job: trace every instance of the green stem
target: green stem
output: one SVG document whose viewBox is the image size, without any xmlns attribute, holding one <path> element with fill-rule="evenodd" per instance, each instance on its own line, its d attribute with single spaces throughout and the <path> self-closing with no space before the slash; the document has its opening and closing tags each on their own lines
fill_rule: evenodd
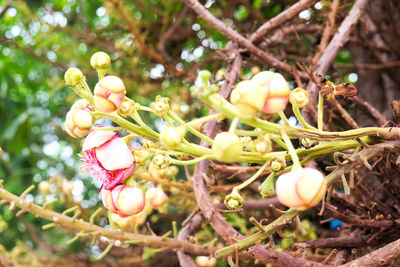
<svg viewBox="0 0 400 267">
<path fill-rule="evenodd" d="M 89 102 L 92 107 L 94 107 L 93 96 L 93 95 L 85 79 L 82 79 L 81 84 L 84 90 L 84 92 L 82 92 L 82 94 L 87 101 Z"/>
<path fill-rule="evenodd" d="M 234 134 L 234 132 L 237 127 L 239 121 L 239 117 L 235 117 L 232 121 L 232 122 L 229 129 L 229 133 Z"/>
<path fill-rule="evenodd" d="M 304 128 L 309 129 L 315 129 L 315 128 L 308 124 L 303 117 L 298 106 L 292 106 L 292 109 L 295 116 Z"/>
<path fill-rule="evenodd" d="M 186 127 L 187 130 L 196 136 L 210 144 L 213 144 L 213 140 L 195 129 L 190 125 L 186 124 L 178 115 L 171 111 L 170 110 L 167 114 L 168 116 L 174 120 L 179 124 Z"/>
<path fill-rule="evenodd" d="M 170 160 L 172 164 L 181 165 L 190 165 L 198 163 L 206 159 L 210 159 L 214 156 L 210 155 L 203 155 L 203 156 L 196 158 L 192 160 L 185 160 L 187 161 L 178 160 L 171 158 Z"/>
<path fill-rule="evenodd" d="M 296 152 L 290 139 L 286 133 L 286 132 L 282 130 L 281 133 L 282 136 L 285 143 L 287 147 L 293 163 L 293 170 L 303 169 L 302 168 L 299 159 L 299 158 Z"/>
<path fill-rule="evenodd" d="M 136 110 L 129 116 L 133 119 L 144 129 L 149 133 L 150 133 L 154 136 L 157 136 L 157 140 L 159 137 L 159 133 L 156 132 L 145 124 L 141 118 L 138 112 Z"/>
<path fill-rule="evenodd" d="M 220 120 L 224 118 L 224 115 L 221 113 L 216 113 L 214 114 L 208 115 L 204 117 L 196 119 L 193 120 L 185 124 L 187 126 L 199 125 L 205 123 L 205 122 L 210 121 L 216 119 L 216 120 Z"/>
<path fill-rule="evenodd" d="M 280 117 L 286 126 L 289 126 L 290 125 L 288 120 L 286 116 L 283 111 L 279 111 L 278 113 Z"/>
<path fill-rule="evenodd" d="M 256 180 L 262 173 L 268 165 L 267 162 L 254 174 L 254 175 L 241 184 L 237 186 L 234 187 L 233 190 L 237 190 L 238 191 L 246 187 Z"/>
<path fill-rule="evenodd" d="M 318 112 L 317 127 L 319 131 L 322 131 L 323 129 L 323 113 L 324 103 L 324 99 L 321 94 L 322 93 L 319 93 L 318 104 L 317 108 Z"/>
<path fill-rule="evenodd" d="M 286 150 L 287 150 L 287 146 L 286 145 L 279 137 L 275 135 L 271 135 L 271 139 L 277 143 L 279 145 Z"/>
</svg>

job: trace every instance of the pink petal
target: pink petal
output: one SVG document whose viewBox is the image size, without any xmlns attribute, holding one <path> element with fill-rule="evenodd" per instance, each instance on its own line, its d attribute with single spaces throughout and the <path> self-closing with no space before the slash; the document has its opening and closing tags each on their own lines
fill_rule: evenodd
<svg viewBox="0 0 400 267">
<path fill-rule="evenodd" d="M 113 138 L 113 137 L 117 136 L 117 134 L 111 131 L 98 131 L 94 130 L 89 133 L 84 142 L 82 147 L 82 151 L 86 151 L 93 148 L 96 148 L 102 145 Z"/>
<path fill-rule="evenodd" d="M 122 138 L 114 138 L 96 149 L 96 156 L 104 168 L 110 171 L 114 171 L 116 170 L 130 168 L 134 162 L 134 158 L 131 151 L 125 142 Z"/>
</svg>

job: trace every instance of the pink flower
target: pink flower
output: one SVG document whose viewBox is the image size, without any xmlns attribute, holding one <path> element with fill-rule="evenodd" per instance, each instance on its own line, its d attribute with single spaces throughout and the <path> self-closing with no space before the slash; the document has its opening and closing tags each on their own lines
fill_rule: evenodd
<svg viewBox="0 0 400 267">
<path fill-rule="evenodd" d="M 89 173 L 94 177 L 94 181 L 101 180 L 103 184 L 99 191 L 103 188 L 109 190 L 122 183 L 130 176 L 135 168 L 135 161 L 131 151 L 123 139 L 118 137 L 116 133 L 109 131 L 91 131 L 83 143 L 81 161 L 81 169 Z"/>
<path fill-rule="evenodd" d="M 145 200 L 144 196 L 142 192 L 139 188 L 134 187 L 130 187 L 123 185 L 118 185 L 111 190 L 107 190 L 103 189 L 101 193 L 103 205 L 112 213 L 117 214 L 121 217 L 125 217 L 137 214 L 143 210 L 145 206 Z"/>
</svg>

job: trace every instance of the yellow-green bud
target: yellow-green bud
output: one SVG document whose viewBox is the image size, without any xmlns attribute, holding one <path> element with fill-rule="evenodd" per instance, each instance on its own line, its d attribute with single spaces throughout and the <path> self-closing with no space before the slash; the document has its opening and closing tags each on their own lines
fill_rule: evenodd
<svg viewBox="0 0 400 267">
<path fill-rule="evenodd" d="M 295 88 L 290 94 L 289 100 L 290 102 L 293 106 L 301 108 L 308 104 L 309 100 L 308 93 L 307 91 L 301 88 Z"/>
<path fill-rule="evenodd" d="M 265 136 L 259 137 L 253 142 L 254 146 L 254 151 L 258 152 L 259 153 L 264 154 L 272 151 L 272 143 L 269 136 L 267 135 Z"/>
<path fill-rule="evenodd" d="M 246 136 L 244 137 L 240 137 L 240 140 L 242 147 L 248 151 L 252 151 L 253 147 L 253 142 L 251 138 L 252 137 Z"/>
<path fill-rule="evenodd" d="M 286 162 L 284 158 L 285 157 L 275 157 L 271 159 L 270 164 L 271 169 L 275 172 L 277 172 L 286 167 Z"/>
<path fill-rule="evenodd" d="M 157 96 L 155 100 L 155 102 L 151 103 L 151 105 L 150 106 L 154 113 L 156 115 L 161 117 L 165 115 L 170 109 L 169 102 L 168 98 Z"/>
<path fill-rule="evenodd" d="M 181 143 L 186 130 L 182 127 L 177 127 L 167 126 L 161 131 L 160 136 L 160 142 L 164 147 L 169 148 L 174 148 L 179 147 Z"/>
<path fill-rule="evenodd" d="M 106 70 L 110 67 L 110 63 L 111 61 L 109 55 L 104 52 L 95 52 L 97 53 L 93 54 L 90 60 L 90 63 L 93 68 L 97 70 L 97 69 L 101 69 Z"/>
<path fill-rule="evenodd" d="M 154 156 L 152 162 L 155 168 L 160 169 L 158 170 L 163 170 L 167 168 L 170 164 L 171 161 L 169 156 L 168 155 L 158 154 Z"/>
<path fill-rule="evenodd" d="M 173 165 L 168 167 L 165 174 L 166 178 L 172 179 L 173 178 L 177 176 L 175 175 L 177 175 L 179 171 L 178 167 L 177 167 Z"/>
<path fill-rule="evenodd" d="M 226 206 L 230 209 L 235 210 L 239 209 L 243 206 L 244 200 L 243 198 L 236 189 L 233 189 L 231 193 L 232 194 L 227 195 L 225 198 L 224 202 Z"/>
<path fill-rule="evenodd" d="M 152 155 L 152 153 L 145 149 L 131 149 L 134 151 L 135 163 L 139 165 L 143 165 Z"/>
<path fill-rule="evenodd" d="M 219 69 L 216 74 L 216 76 L 220 79 L 221 79 L 225 78 L 226 74 L 226 71 L 223 69 Z"/>
<path fill-rule="evenodd" d="M 208 82 L 211 78 L 211 73 L 207 70 L 202 70 L 199 72 L 199 76 L 200 78 L 203 82 L 204 83 L 208 83 Z"/>
<path fill-rule="evenodd" d="M 251 68 L 251 75 L 253 76 L 261 71 L 260 67 L 258 66 L 254 66 L 252 67 Z"/>
<path fill-rule="evenodd" d="M 233 162 L 238 160 L 238 158 L 241 154 L 242 150 L 242 146 L 240 142 L 240 140 L 238 136 L 232 133 L 227 132 L 223 132 L 218 134 L 215 138 L 212 146 L 212 150 L 214 153 L 216 159 L 220 161 L 229 162 Z"/>
<path fill-rule="evenodd" d="M 135 103 L 134 101 L 125 99 L 122 103 L 119 109 L 119 113 L 124 116 L 128 116 L 132 114 L 135 110 Z"/>
<path fill-rule="evenodd" d="M 84 78 L 84 76 L 81 70 L 77 68 L 73 67 L 70 67 L 65 73 L 64 77 L 67 86 L 73 86 L 79 84 Z"/>
</svg>

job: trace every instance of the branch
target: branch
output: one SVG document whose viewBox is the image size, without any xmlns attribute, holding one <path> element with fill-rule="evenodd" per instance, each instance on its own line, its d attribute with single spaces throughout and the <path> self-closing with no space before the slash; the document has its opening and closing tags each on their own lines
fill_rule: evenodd
<svg viewBox="0 0 400 267">
<path fill-rule="evenodd" d="M 108 229 L 86 222 L 81 219 L 75 219 L 66 215 L 52 211 L 27 201 L 9 192 L 3 188 L 0 188 L 0 198 L 14 204 L 23 210 L 32 213 L 50 221 L 54 222 L 58 225 L 75 232 L 81 232 L 96 235 L 101 235 L 114 240 L 129 241 L 134 241 L 135 244 L 158 248 L 165 248 L 181 250 L 196 255 L 209 255 L 213 253 L 213 249 L 207 249 L 187 242 L 181 241 L 171 238 L 166 238 L 155 236 L 130 233 L 112 229 Z"/>
<path fill-rule="evenodd" d="M 228 38 L 232 41 L 246 48 L 250 52 L 258 57 L 265 62 L 263 63 L 286 73 L 293 75 L 293 71 L 292 67 L 260 49 L 253 44 L 248 39 L 244 37 L 236 31 L 228 26 L 212 14 L 201 4 L 196 0 L 183 0 L 189 7 L 201 17 L 207 21 L 212 27 L 218 30 Z M 299 72 L 299 76 L 303 79 L 307 80 L 308 76 L 303 72 Z"/>
<path fill-rule="evenodd" d="M 397 240 L 385 246 L 366 255 L 357 259 L 340 266 L 342 267 L 361 266 L 370 266 L 368 267 L 382 266 L 388 264 L 393 260 L 394 260 L 399 257 L 400 253 L 400 239 Z"/>
<path fill-rule="evenodd" d="M 188 72 L 178 70 L 173 64 L 167 63 L 161 55 L 146 44 L 142 36 L 136 26 L 134 21 L 126 14 L 123 8 L 117 0 L 110 0 L 114 7 L 118 12 L 127 25 L 131 33 L 134 37 L 137 44 L 139 48 L 149 59 L 154 61 L 165 66 L 167 70 L 173 74 L 178 77 L 184 78 L 188 78 L 190 81 L 194 81 L 196 79 L 196 75 L 193 73 L 186 73 Z"/>
<path fill-rule="evenodd" d="M 191 223 L 184 226 L 181 230 L 178 235 L 178 240 L 184 241 L 188 240 L 189 236 L 195 233 L 201 227 L 202 221 L 202 217 L 199 213 L 191 219 Z M 178 251 L 177 254 L 181 266 L 196 267 L 198 266 L 193 262 L 193 261 L 192 257 L 188 255 L 181 251 Z"/>
<path fill-rule="evenodd" d="M 341 24 L 337 32 L 334 36 L 318 61 L 314 70 L 317 73 L 323 75 L 326 73 L 336 56 L 342 46 L 348 41 L 350 33 L 353 27 L 357 23 L 366 7 L 369 0 L 356 0 L 356 1 L 353 7 Z M 315 106 L 317 102 L 318 90 L 317 85 L 310 80 L 309 84 L 307 86 L 307 90 L 309 94 L 310 101 L 306 108 L 307 109 L 312 106 Z"/>
<path fill-rule="evenodd" d="M 301 0 L 283 12 L 282 12 L 259 27 L 250 37 L 250 42 L 257 44 L 260 39 L 264 36 L 271 32 L 273 30 L 279 27 L 284 23 L 289 20 L 295 17 L 297 14 L 310 7 L 315 3 L 318 1 L 316 0 Z"/>
</svg>

